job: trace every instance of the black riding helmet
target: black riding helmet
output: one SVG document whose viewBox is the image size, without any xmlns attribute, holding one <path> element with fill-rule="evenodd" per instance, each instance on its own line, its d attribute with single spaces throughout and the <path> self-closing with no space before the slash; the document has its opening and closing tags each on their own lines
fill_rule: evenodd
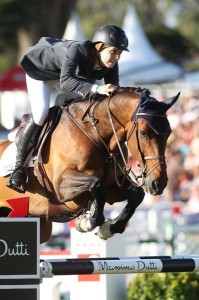
<svg viewBox="0 0 199 300">
<path fill-rule="evenodd" d="M 93 43 L 101 42 L 115 47 L 121 50 L 128 51 L 129 51 L 127 47 L 128 47 L 128 39 L 123 29 L 115 25 L 103 25 L 96 31 L 93 37 Z"/>
</svg>

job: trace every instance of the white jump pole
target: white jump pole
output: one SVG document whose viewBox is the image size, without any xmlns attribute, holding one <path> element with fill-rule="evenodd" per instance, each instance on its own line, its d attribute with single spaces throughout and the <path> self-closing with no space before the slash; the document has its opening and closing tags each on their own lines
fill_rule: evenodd
<svg viewBox="0 0 199 300">
<path fill-rule="evenodd" d="M 74 288 L 73 286 L 70 293 L 71 300 L 81 299 L 81 295 L 85 295 L 86 300 L 93 300 L 93 295 L 95 295 L 95 300 L 119 300 L 124 299 L 126 292 L 126 276 L 119 274 L 117 276 L 111 275 L 107 276 L 103 274 L 93 274 L 91 275 L 83 273 L 86 275 L 79 274 L 75 276 Z M 124 233 L 121 235 L 117 234 L 110 239 L 106 241 L 101 239 L 92 232 L 88 233 L 82 233 L 78 232 L 75 228 L 71 228 L 71 257 L 78 259 L 91 259 L 94 257 L 96 258 L 116 256 L 118 255 L 125 256 L 126 246 L 126 234 Z"/>
<path fill-rule="evenodd" d="M 56 275 L 67 275 L 90 274 L 121 274 L 144 273 L 150 273 L 173 272 L 199 272 L 199 256 L 196 258 L 166 258 L 162 257 L 161 259 L 155 258 L 144 258 L 146 259 L 128 257 L 121 259 L 110 258 L 102 259 L 103 258 L 95 259 L 72 259 L 52 261 L 46 261 L 42 262 L 42 270 L 44 277 L 50 277 Z"/>
</svg>

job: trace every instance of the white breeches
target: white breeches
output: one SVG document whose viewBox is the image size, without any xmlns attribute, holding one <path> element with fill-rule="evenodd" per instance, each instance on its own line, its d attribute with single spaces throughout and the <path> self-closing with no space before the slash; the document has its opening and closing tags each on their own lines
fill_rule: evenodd
<svg viewBox="0 0 199 300">
<path fill-rule="evenodd" d="M 36 124 L 42 126 L 44 123 L 48 115 L 50 103 L 50 97 L 53 90 L 53 88 L 51 85 L 52 81 L 46 82 L 37 80 L 30 78 L 26 73 L 26 80 L 29 97 L 32 113 L 33 119 Z"/>
</svg>

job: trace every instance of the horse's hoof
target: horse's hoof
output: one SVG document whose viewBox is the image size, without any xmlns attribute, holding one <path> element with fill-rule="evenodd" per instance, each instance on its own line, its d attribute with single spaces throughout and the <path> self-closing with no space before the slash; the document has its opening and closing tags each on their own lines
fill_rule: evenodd
<svg viewBox="0 0 199 300">
<path fill-rule="evenodd" d="M 79 216 L 75 222 L 75 226 L 76 230 L 82 233 L 87 232 L 87 228 L 86 224 L 87 222 L 87 218 L 86 214 L 83 214 Z"/>
<path fill-rule="evenodd" d="M 97 235 L 102 239 L 107 240 L 107 239 L 112 237 L 116 234 L 114 232 L 113 234 L 110 230 L 110 228 L 111 222 L 109 221 L 107 221 L 103 223 L 99 228 Z"/>
<path fill-rule="evenodd" d="M 90 211 L 88 211 L 84 214 L 80 215 L 77 219 L 75 223 L 75 226 L 76 230 L 77 230 L 82 233 L 88 232 L 93 230 L 94 228 L 91 223 L 91 215 Z"/>
</svg>

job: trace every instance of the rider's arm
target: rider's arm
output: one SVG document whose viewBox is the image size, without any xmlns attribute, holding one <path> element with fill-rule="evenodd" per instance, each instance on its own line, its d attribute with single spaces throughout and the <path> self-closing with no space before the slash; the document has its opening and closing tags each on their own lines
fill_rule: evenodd
<svg viewBox="0 0 199 300">
<path fill-rule="evenodd" d="M 89 71 L 88 67 L 93 67 L 88 64 L 89 57 L 88 59 L 89 52 L 87 47 L 83 48 L 79 46 L 81 44 L 75 43 L 67 50 L 66 57 L 62 65 L 61 72 L 60 81 L 61 89 L 66 92 L 69 91 L 74 92 L 84 97 L 95 93 L 104 94 L 108 95 L 115 90 L 117 85 L 119 81 L 118 74 L 118 65 L 116 64 L 114 68 L 109 70 L 105 72 L 104 80 L 106 85 L 101 85 L 99 86 L 95 84 L 95 78 L 91 78 L 87 79 L 82 77 L 77 74 L 79 66 L 84 66 L 85 72 Z"/>
<path fill-rule="evenodd" d="M 83 53 L 82 47 L 80 47 L 77 43 L 73 45 L 68 49 L 67 48 L 66 56 L 64 61 L 62 64 L 60 78 L 60 85 L 62 90 L 67 92 L 68 91 L 74 92 L 84 97 L 88 95 L 93 93 L 92 90 L 93 84 L 95 83 L 95 79 L 89 79 L 81 77 L 78 74 L 78 70 L 79 66 L 85 65 L 86 68 L 86 66 L 88 58 L 86 54 L 88 53 L 84 52 Z"/>
</svg>

